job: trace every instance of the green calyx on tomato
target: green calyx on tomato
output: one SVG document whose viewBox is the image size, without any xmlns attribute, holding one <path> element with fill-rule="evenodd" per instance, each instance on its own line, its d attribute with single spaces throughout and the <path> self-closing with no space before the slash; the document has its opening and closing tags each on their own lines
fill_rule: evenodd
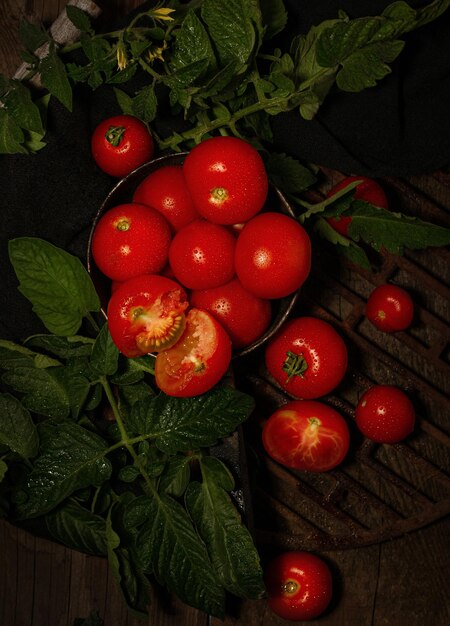
<svg viewBox="0 0 450 626">
<path fill-rule="evenodd" d="M 124 126 L 110 126 L 105 134 L 105 138 L 112 146 L 117 147 L 120 143 L 126 130 Z"/>
<path fill-rule="evenodd" d="M 228 190 L 223 187 L 216 187 L 212 189 L 211 190 L 210 195 L 210 199 L 211 203 L 216 204 L 221 204 L 227 200 L 229 196 L 229 194 Z"/>
<path fill-rule="evenodd" d="M 304 374 L 308 368 L 307 363 L 303 355 L 299 355 L 292 352 L 292 351 L 286 352 L 286 359 L 281 369 L 288 374 L 286 381 L 286 385 L 295 376 L 299 376 L 304 379 L 303 373 Z"/>
<path fill-rule="evenodd" d="M 116 228 L 118 231 L 125 232 L 129 230 L 130 226 L 130 221 L 126 218 L 122 218 L 121 220 L 120 218 L 116 224 Z"/>
<path fill-rule="evenodd" d="M 295 595 L 298 591 L 300 587 L 300 585 L 295 581 L 291 579 L 285 582 L 282 586 L 282 590 L 283 594 L 290 595 Z"/>
</svg>

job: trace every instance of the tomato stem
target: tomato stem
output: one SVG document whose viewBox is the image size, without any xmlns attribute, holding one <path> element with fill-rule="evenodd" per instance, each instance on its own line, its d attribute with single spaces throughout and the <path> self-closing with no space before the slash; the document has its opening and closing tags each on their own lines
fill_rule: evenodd
<svg viewBox="0 0 450 626">
<path fill-rule="evenodd" d="M 91 324 L 94 329 L 97 333 L 101 330 L 93 317 L 90 312 L 86 312 L 86 317 Z"/>
<path fill-rule="evenodd" d="M 288 580 L 282 584 L 282 592 L 287 594 L 290 595 L 294 594 L 298 589 L 299 588 L 299 584 L 295 581 L 291 579 L 289 580 Z"/>
<path fill-rule="evenodd" d="M 126 129 L 122 126 L 110 126 L 105 134 L 105 138 L 107 142 L 111 144 L 114 147 L 118 147 L 121 142 L 123 138 Z"/>
<path fill-rule="evenodd" d="M 134 449 L 133 444 L 138 440 L 144 440 L 140 438 L 130 439 L 124 425 L 120 411 L 110 385 L 106 377 L 101 377 L 99 380 L 105 392 L 115 417 L 121 437 L 121 441 L 109 451 L 115 447 L 125 446 L 142 476 L 146 484 L 148 491 L 154 495 L 158 495 L 156 489 L 150 477 L 142 464 L 142 460 L 141 459 Z"/>
<path fill-rule="evenodd" d="M 286 352 L 286 358 L 282 367 L 282 370 L 288 374 L 288 377 L 285 383 L 289 383 L 291 379 L 295 376 L 299 376 L 302 378 L 304 378 L 303 374 L 307 371 L 308 367 L 307 363 L 302 354 L 298 355 L 290 351 Z"/>
</svg>

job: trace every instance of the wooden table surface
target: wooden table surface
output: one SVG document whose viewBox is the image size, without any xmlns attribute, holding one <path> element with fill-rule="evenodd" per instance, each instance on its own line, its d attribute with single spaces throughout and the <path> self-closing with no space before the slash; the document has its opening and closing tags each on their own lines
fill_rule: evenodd
<svg viewBox="0 0 450 626">
<path fill-rule="evenodd" d="M 450 622 L 448 594 L 448 520 L 441 520 L 421 530 L 391 541 L 363 548 L 328 552 L 323 555 L 333 563 L 335 578 L 335 597 L 331 607 L 321 619 L 311 622 L 323 626 L 447 626 Z M 82 554 L 45 540 L 39 539 L 2 521 L 0 525 L 0 626 L 71 626 L 76 617 L 85 617 L 93 611 L 98 611 L 106 626 L 136 626 L 143 623 L 129 613 L 108 569 L 106 560 Z M 37 19 L 49 26 L 67 3 L 63 0 L 0 0 L 0 72 L 12 76 L 20 63 L 19 53 L 18 24 L 20 18 Z M 183 605 L 172 598 L 163 597 L 155 590 L 147 624 L 154 626 L 218 626 L 221 622 Z M 286 623 L 269 612 L 264 601 L 245 601 L 229 614 L 223 623 L 227 626 L 234 624 L 250 626 L 272 626 Z M 102 4 L 107 8 L 103 19 L 121 15 L 139 4 L 139 0 L 111 0 Z"/>
</svg>

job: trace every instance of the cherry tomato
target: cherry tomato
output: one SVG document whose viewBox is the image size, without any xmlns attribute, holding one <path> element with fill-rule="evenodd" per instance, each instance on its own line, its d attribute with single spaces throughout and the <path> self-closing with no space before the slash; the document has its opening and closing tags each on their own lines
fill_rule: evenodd
<svg viewBox="0 0 450 626">
<path fill-rule="evenodd" d="M 363 394 L 357 405 L 355 415 L 357 427 L 367 438 L 380 443 L 393 443 L 403 440 L 413 431 L 415 422 L 415 412 L 413 404 L 406 394 L 397 387 L 389 385 L 374 385 Z"/>
<path fill-rule="evenodd" d="M 130 203 L 117 206 L 104 213 L 97 223 L 92 236 L 92 256 L 97 266 L 106 276 L 116 281 L 123 281 L 134 276 L 142 274 L 158 273 L 167 263 L 171 238 L 170 226 L 163 216 L 157 211 L 144 205 Z"/>
<path fill-rule="evenodd" d="M 114 177 L 124 177 L 141 165 L 151 160 L 154 150 L 153 139 L 146 125 L 135 117 L 128 115 L 117 115 L 109 118 L 100 123 L 93 132 L 91 140 L 91 150 L 93 158 L 102 171 Z"/>
<path fill-rule="evenodd" d="M 348 352 L 344 341 L 334 328 L 328 323 L 320 319 L 312 317 L 297 317 L 284 323 L 275 335 L 268 342 L 265 353 L 266 366 L 269 372 L 282 388 L 292 395 L 298 398 L 311 399 L 317 398 L 330 392 L 341 383 L 346 371 L 348 362 Z"/>
<path fill-rule="evenodd" d="M 175 232 L 181 228 L 194 220 L 200 217 L 195 208 L 190 194 L 188 190 L 181 165 L 168 165 L 160 168 L 151 173 L 139 184 L 134 193 L 132 201 L 152 207 L 160 212 L 168 221 Z"/>
<path fill-rule="evenodd" d="M 204 393 L 213 387 L 224 375 L 228 369 L 231 358 L 231 342 L 226 332 L 210 313 L 192 307 L 186 317 L 186 327 L 184 333 L 173 347 L 158 353 L 155 365 L 155 375 L 156 383 L 161 390 L 168 395 L 178 397 L 191 397 Z"/>
<path fill-rule="evenodd" d="M 221 136 L 207 139 L 193 148 L 184 161 L 183 168 L 187 184 L 197 209 L 202 216 L 212 222 L 229 225 L 247 221 L 262 209 L 267 196 L 268 188 L 268 180 L 263 161 L 257 150 L 244 140 L 238 138 Z"/>
<path fill-rule="evenodd" d="M 270 299 L 281 298 L 295 292 L 304 282 L 309 274 L 311 266 L 311 245 L 309 237 L 304 228 L 294 219 L 286 215 L 274 212 L 260 213 L 248 222 L 239 235 L 236 243 L 235 260 L 236 273 L 241 282 L 246 289 L 258 297 Z"/>
<path fill-rule="evenodd" d="M 185 317 L 184 312 L 188 306 L 186 294 L 183 288 L 173 280 L 157 275 L 141 275 L 130 279 L 117 286 L 109 301 L 107 310 L 108 326 L 112 338 L 118 349 L 127 357 L 134 357 L 169 348 L 179 340 L 185 328 Z"/>
<path fill-rule="evenodd" d="M 313 554 L 302 551 L 292 551 L 281 554 L 270 561 L 265 569 L 265 580 L 268 596 L 268 605 L 275 614 L 284 619 L 292 621 L 302 620 L 309 620 L 317 617 L 325 611 L 332 599 L 333 587 L 332 575 L 330 569 L 323 559 Z"/>
<path fill-rule="evenodd" d="M 388 209 L 388 201 L 384 191 L 380 185 L 375 180 L 361 176 L 348 176 L 330 189 L 327 194 L 329 198 L 352 183 L 358 181 L 362 181 L 354 190 L 354 199 L 366 201 L 377 207 Z M 340 216 L 327 218 L 328 223 L 339 233 L 348 238 L 348 230 L 353 217 L 347 216 Z"/>
<path fill-rule="evenodd" d="M 313 400 L 295 400 L 284 405 L 272 414 L 264 424 L 262 436 L 263 445 L 266 451 L 274 460 L 287 467 L 314 472 L 322 472 L 330 470 L 340 464 L 348 452 L 350 440 L 348 427 L 344 418 L 334 409 L 320 402 Z"/>
<path fill-rule="evenodd" d="M 414 314 L 414 303 L 409 293 L 402 288 L 391 284 L 384 284 L 375 288 L 370 295 L 366 304 L 366 315 L 370 322 L 378 329 L 388 333 L 405 330 L 411 325 Z"/>
<path fill-rule="evenodd" d="M 195 220 L 176 233 L 170 246 L 169 253 L 169 260 L 171 268 L 177 280 L 189 289 L 205 289 L 215 287 L 228 282 L 234 276 L 234 252 L 236 239 L 226 227 L 203 220 Z"/>
<path fill-rule="evenodd" d="M 257 297 L 245 290 L 237 278 L 233 278 L 230 282 L 215 288 L 203 290 L 193 290 L 190 296 L 190 302 L 192 306 L 209 311 L 223 326 L 229 335 L 234 349 L 239 349 L 249 345 L 261 337 L 270 325 L 271 317 L 271 306 L 269 301 Z"/>
</svg>

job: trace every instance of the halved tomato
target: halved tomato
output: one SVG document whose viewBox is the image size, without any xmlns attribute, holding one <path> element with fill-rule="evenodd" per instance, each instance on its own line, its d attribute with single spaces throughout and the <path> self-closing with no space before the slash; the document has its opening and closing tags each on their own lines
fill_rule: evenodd
<svg viewBox="0 0 450 626">
<path fill-rule="evenodd" d="M 172 280 L 163 276 L 149 274 L 132 278 L 118 285 L 115 289 L 108 304 L 107 314 L 109 331 L 114 342 L 120 351 L 126 356 L 131 358 L 145 354 L 162 350 L 171 347 L 181 336 L 185 326 L 185 317 L 184 312 L 188 306 L 186 293 L 180 285 Z"/>
<path fill-rule="evenodd" d="M 231 342 L 226 332 L 220 324 L 210 313 L 199 309 L 191 308 L 186 317 L 186 327 L 182 336 L 173 347 L 158 354 L 156 359 L 155 368 L 156 385 L 167 395 L 179 397 L 189 397 L 201 394 L 212 388 L 224 375 L 228 369 L 231 358 Z"/>
</svg>

